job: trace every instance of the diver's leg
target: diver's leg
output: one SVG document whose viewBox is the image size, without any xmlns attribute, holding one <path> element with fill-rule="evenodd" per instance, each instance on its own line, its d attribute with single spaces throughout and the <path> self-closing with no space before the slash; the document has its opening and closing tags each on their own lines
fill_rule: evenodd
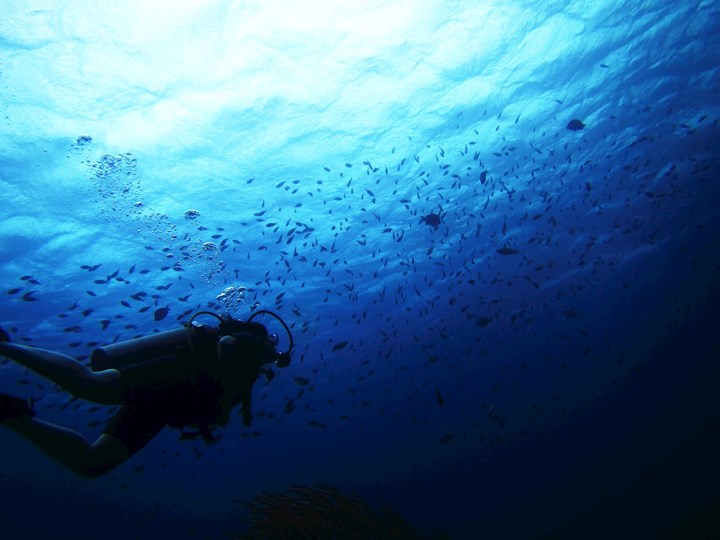
<svg viewBox="0 0 720 540">
<path fill-rule="evenodd" d="M 13 360 L 60 385 L 64 389 L 79 398 L 103 404 L 113 405 L 120 404 L 122 392 L 121 375 L 119 371 L 112 369 L 95 372 L 73 358 L 56 352 L 8 342 L 0 342 L 0 354 Z"/>
<path fill-rule="evenodd" d="M 0 424 L 8 427 L 28 439 L 50 456 L 72 470 L 81 475 L 90 478 L 95 478 L 111 470 L 128 459 L 129 454 L 124 444 L 119 440 L 111 435 L 103 434 L 92 444 L 80 434 L 69 429 L 49 423 L 28 415 L 8 419 Z"/>
</svg>

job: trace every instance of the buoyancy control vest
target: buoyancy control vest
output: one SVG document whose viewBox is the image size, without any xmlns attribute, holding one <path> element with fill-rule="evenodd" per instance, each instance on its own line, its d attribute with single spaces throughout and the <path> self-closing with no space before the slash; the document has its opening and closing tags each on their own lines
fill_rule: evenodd
<svg viewBox="0 0 720 540">
<path fill-rule="evenodd" d="M 266 351 L 259 363 L 285 367 L 290 364 L 290 354 L 294 345 L 292 334 L 284 321 L 275 313 L 265 310 L 258 310 L 245 321 L 234 319 L 228 315 L 220 316 L 212 312 L 203 311 L 195 313 L 188 322 L 175 329 L 112 344 L 95 349 L 91 356 L 91 366 L 94 371 L 101 371 L 107 369 L 120 369 L 125 366 L 140 364 L 168 356 L 179 358 L 195 357 L 200 364 L 204 361 L 203 356 L 211 356 L 216 359 L 216 347 L 221 338 L 228 335 L 235 337 L 244 343 Z M 277 352 L 277 338 L 272 339 L 265 326 L 251 320 L 261 314 L 267 314 L 279 321 L 287 333 L 289 340 L 289 348 L 283 352 Z M 243 423 L 249 427 L 251 418 L 251 390 L 254 381 L 248 381 L 247 390 L 242 403 Z M 196 322 L 195 318 L 201 315 L 211 315 L 219 320 L 218 328 Z M 258 367 L 270 380 L 274 375 L 273 371 L 263 365 Z M 206 427 L 200 434 L 207 440 L 213 438 Z"/>
</svg>

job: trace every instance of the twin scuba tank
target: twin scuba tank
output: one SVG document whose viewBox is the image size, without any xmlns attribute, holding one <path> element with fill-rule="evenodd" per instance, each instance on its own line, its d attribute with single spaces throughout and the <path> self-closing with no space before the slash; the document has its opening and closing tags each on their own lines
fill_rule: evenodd
<svg viewBox="0 0 720 540">
<path fill-rule="evenodd" d="M 202 311 L 194 314 L 188 323 L 176 329 L 116 343 L 95 349 L 91 356 L 91 367 L 95 372 L 150 361 L 165 356 L 190 353 L 197 356 L 196 347 L 200 339 L 207 340 L 209 335 L 217 342 L 222 336 L 244 333 L 254 333 L 258 340 L 262 339 L 254 329 L 259 323 L 250 324 L 253 318 L 261 314 L 270 315 L 279 321 L 287 333 L 289 340 L 288 351 L 278 352 L 276 348 L 278 340 L 276 334 L 267 334 L 265 327 L 261 325 L 267 340 L 273 346 L 275 354 L 273 363 L 279 367 L 286 367 L 290 362 L 290 354 L 293 347 L 293 339 L 289 328 L 279 316 L 267 310 L 258 310 L 245 321 L 233 319 L 228 315 L 220 316 L 212 312 Z M 200 315 L 208 315 L 216 317 L 220 322 L 218 328 L 198 323 L 194 319 Z"/>
</svg>

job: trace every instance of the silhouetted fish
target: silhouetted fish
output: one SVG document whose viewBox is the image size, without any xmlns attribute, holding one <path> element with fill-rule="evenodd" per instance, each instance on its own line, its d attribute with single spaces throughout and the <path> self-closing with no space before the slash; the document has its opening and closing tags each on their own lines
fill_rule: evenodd
<svg viewBox="0 0 720 540">
<path fill-rule="evenodd" d="M 432 212 L 420 218 L 420 222 L 428 225 L 436 229 L 442 222 L 441 215 L 433 212 Z"/>
<path fill-rule="evenodd" d="M 578 119 L 573 119 L 566 126 L 568 130 L 577 131 L 582 130 L 586 126 L 583 122 Z"/>
<path fill-rule="evenodd" d="M 476 322 L 477 326 L 481 327 L 482 328 L 486 326 L 491 322 L 492 322 L 492 319 L 485 317 L 479 317 Z"/>
</svg>

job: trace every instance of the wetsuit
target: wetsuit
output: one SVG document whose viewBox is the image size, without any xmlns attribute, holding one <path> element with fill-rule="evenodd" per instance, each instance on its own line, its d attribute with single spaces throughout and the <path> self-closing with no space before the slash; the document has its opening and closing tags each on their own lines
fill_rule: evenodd
<svg viewBox="0 0 720 540">
<path fill-rule="evenodd" d="M 220 381 L 201 369 L 197 360 L 192 354 L 177 354 L 138 364 L 123 366 L 116 369 L 122 373 L 123 392 L 121 408 L 109 422 L 103 432 L 120 440 L 131 456 L 148 443 L 166 426 L 180 428 L 192 424 L 196 425 L 206 440 L 210 437 L 210 427 L 216 423 L 218 403 L 223 392 Z"/>
</svg>

